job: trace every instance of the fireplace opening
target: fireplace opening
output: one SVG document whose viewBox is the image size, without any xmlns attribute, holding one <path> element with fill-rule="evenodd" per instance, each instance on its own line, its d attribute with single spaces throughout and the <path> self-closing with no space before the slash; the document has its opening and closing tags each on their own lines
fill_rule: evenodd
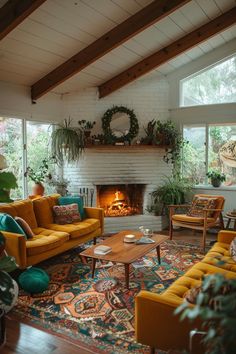
<svg viewBox="0 0 236 354">
<path fill-rule="evenodd" d="M 97 185 L 97 206 L 104 208 L 104 215 L 107 217 L 117 217 L 134 215 L 139 214 L 143 214 L 143 199 L 145 184 L 119 184 L 115 185 Z"/>
</svg>

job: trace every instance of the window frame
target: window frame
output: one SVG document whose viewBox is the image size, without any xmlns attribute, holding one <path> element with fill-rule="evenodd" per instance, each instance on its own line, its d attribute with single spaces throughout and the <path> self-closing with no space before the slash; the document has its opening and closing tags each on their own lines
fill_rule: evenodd
<svg viewBox="0 0 236 354">
<path fill-rule="evenodd" d="M 228 122 L 230 123 L 205 123 L 201 124 L 199 123 L 193 124 L 195 123 L 189 124 L 182 124 L 181 127 L 182 136 L 184 137 L 184 128 L 187 127 L 205 127 L 205 134 L 206 138 L 205 143 L 205 163 L 204 161 L 205 167 L 205 175 L 208 171 L 209 155 L 209 128 L 212 126 L 232 126 L 232 125 L 236 126 L 236 123 Z M 212 188 L 211 184 L 207 183 L 208 179 L 206 175 L 205 177 L 205 182 L 204 184 L 200 184 L 194 185 L 194 188 L 199 189 L 212 189 L 216 190 L 213 186 Z M 216 189 L 218 190 L 236 190 L 236 185 L 231 186 L 227 186 L 222 185 L 219 187 Z M 181 169 L 181 173 L 184 178 L 182 166 Z"/>
<path fill-rule="evenodd" d="M 236 57 L 236 52 L 234 52 L 234 53 L 217 61 L 212 64 L 208 65 L 208 66 L 193 73 L 184 78 L 179 80 L 179 107 L 182 108 L 199 107 L 210 106 L 218 104 L 220 105 L 223 104 L 231 104 L 236 103 L 236 100 L 235 102 L 231 102 L 213 103 L 204 104 L 194 105 L 189 105 L 187 106 L 183 104 L 184 100 L 183 93 L 183 86 L 184 82 L 197 76 L 211 69 L 220 64 L 229 60 L 234 57 Z"/>
<path fill-rule="evenodd" d="M 21 153 L 22 159 L 22 198 L 24 199 L 28 197 L 28 192 L 29 194 L 28 187 L 28 182 L 26 173 L 27 169 L 28 162 L 27 153 L 27 122 L 32 122 L 36 124 L 39 124 L 52 125 L 52 132 L 55 128 L 55 122 L 32 120 L 25 118 L 11 116 L 1 115 L 6 119 L 14 119 L 21 120 L 21 124 L 22 144 L 22 149 Z"/>
</svg>

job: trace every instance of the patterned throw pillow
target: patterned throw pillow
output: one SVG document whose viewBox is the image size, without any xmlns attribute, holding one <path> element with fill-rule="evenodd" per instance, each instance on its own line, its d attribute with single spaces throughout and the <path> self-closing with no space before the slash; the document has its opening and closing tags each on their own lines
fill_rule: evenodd
<svg viewBox="0 0 236 354">
<path fill-rule="evenodd" d="M 15 219 L 18 224 L 23 230 L 25 233 L 27 237 L 27 239 L 33 238 L 34 234 L 31 228 L 27 222 L 23 219 L 20 217 L 16 216 Z"/>
<path fill-rule="evenodd" d="M 189 289 L 183 296 L 184 299 L 188 302 L 192 304 L 196 304 L 198 294 L 201 292 L 201 285 L 200 285 Z"/>
<path fill-rule="evenodd" d="M 81 217 L 78 208 L 78 204 L 74 203 L 75 204 L 72 204 L 60 206 L 59 205 L 53 206 L 54 219 L 55 223 L 60 224 L 69 224 L 81 220 Z"/>
<path fill-rule="evenodd" d="M 188 216 L 195 217 L 204 217 L 204 214 L 203 209 L 215 209 L 216 207 L 217 202 L 217 198 L 198 197 L 195 197 L 192 203 L 192 205 L 187 214 Z M 214 211 L 210 211 L 207 213 L 207 217 L 212 217 L 214 213 Z"/>
<path fill-rule="evenodd" d="M 236 236 L 232 241 L 230 245 L 230 254 L 233 260 L 236 262 Z"/>
</svg>

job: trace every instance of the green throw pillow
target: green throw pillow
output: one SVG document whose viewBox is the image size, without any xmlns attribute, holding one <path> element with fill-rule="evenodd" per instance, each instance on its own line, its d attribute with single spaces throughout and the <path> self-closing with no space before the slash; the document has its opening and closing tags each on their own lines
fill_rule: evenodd
<svg viewBox="0 0 236 354">
<path fill-rule="evenodd" d="M 63 197 L 60 197 L 58 201 L 59 203 L 59 205 L 65 205 L 72 204 L 76 203 L 78 206 L 80 215 L 82 220 L 86 218 L 86 215 L 83 204 L 83 199 L 79 196 L 67 196 Z"/>
<path fill-rule="evenodd" d="M 39 268 L 33 267 L 31 267 L 22 273 L 19 277 L 18 281 L 23 290 L 30 294 L 41 293 L 47 289 L 49 284 L 49 277 L 47 273 L 43 270 Z"/>
<path fill-rule="evenodd" d="M 14 219 L 13 217 L 8 214 L 4 213 L 0 213 L 0 231 L 3 231 L 15 233 L 24 235 L 27 240 L 27 237 L 24 231 Z"/>
</svg>

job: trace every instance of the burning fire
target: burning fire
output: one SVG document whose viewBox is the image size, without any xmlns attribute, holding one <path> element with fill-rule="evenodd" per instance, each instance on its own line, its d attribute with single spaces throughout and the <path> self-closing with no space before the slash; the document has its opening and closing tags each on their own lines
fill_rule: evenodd
<svg viewBox="0 0 236 354">
<path fill-rule="evenodd" d="M 136 214 L 138 212 L 138 208 L 130 206 L 128 201 L 124 194 L 122 192 L 118 191 L 117 191 L 113 194 L 115 194 L 115 197 L 111 204 L 106 207 L 105 210 L 105 216 L 127 216 Z"/>
</svg>

